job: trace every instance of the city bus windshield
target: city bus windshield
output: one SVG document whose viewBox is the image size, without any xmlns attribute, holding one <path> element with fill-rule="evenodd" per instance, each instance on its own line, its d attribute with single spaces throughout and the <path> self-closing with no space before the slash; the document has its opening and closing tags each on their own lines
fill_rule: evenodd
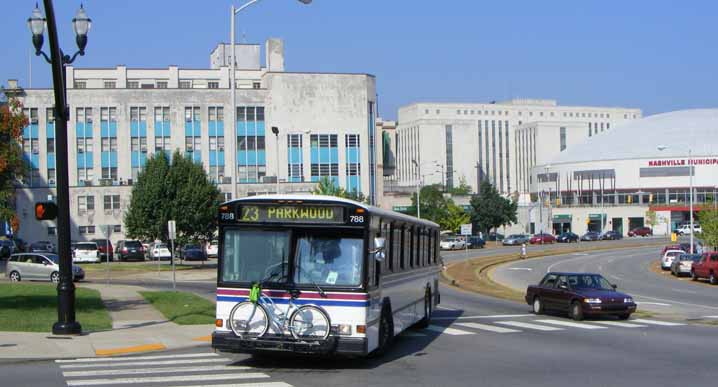
<svg viewBox="0 0 718 387">
<path fill-rule="evenodd" d="M 285 282 L 288 276 L 288 259 L 290 243 L 290 231 L 240 229 L 227 229 L 224 234 L 222 270 L 221 280 L 225 282 L 258 282 L 262 281 Z"/>
<path fill-rule="evenodd" d="M 363 254 L 363 240 L 359 238 L 323 237 L 308 235 L 297 238 L 297 242 L 295 262 L 297 268 L 294 277 L 294 282 L 298 284 L 315 284 L 321 286 L 359 286 L 361 281 Z"/>
</svg>

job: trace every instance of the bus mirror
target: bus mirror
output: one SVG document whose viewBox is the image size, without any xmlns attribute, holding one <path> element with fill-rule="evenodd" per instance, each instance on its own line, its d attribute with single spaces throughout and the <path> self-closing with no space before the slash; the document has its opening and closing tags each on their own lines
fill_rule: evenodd
<svg viewBox="0 0 718 387">
<path fill-rule="evenodd" d="M 374 246 L 377 251 L 381 251 L 384 250 L 385 246 L 385 238 L 379 237 L 374 239 Z"/>
</svg>

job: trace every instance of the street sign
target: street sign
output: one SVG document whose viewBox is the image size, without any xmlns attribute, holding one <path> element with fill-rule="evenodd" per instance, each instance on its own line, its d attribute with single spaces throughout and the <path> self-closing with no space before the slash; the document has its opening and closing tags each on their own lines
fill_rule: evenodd
<svg viewBox="0 0 718 387">
<path fill-rule="evenodd" d="M 460 233 L 461 235 L 468 236 L 472 235 L 472 224 L 462 224 L 461 226 Z"/>
<path fill-rule="evenodd" d="M 174 220 L 170 220 L 169 222 L 168 220 L 168 235 L 170 240 L 172 240 L 176 239 L 176 223 Z"/>
</svg>

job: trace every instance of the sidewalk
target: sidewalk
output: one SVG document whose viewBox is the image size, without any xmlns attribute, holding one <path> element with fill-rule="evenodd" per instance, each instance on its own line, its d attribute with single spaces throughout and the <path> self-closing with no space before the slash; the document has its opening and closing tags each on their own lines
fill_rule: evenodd
<svg viewBox="0 0 718 387">
<path fill-rule="evenodd" d="M 206 345 L 214 328 L 212 325 L 179 325 L 167 320 L 137 293 L 144 288 L 135 286 L 88 284 L 83 286 L 98 290 L 113 320 L 113 329 L 108 331 L 86 332 L 79 336 L 54 336 L 49 333 L 0 332 L 0 359 L 51 359 L 118 355 L 158 350 L 175 349 Z"/>
</svg>

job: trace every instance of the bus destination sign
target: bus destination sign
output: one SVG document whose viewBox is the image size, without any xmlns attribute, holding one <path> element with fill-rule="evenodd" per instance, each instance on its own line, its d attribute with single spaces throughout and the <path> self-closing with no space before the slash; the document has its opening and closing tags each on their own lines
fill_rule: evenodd
<svg viewBox="0 0 718 387">
<path fill-rule="evenodd" d="M 344 208 L 339 206 L 299 205 L 271 205 L 241 205 L 239 208 L 239 222 L 259 223 L 330 223 L 341 224 L 345 222 L 344 213 Z"/>
</svg>

